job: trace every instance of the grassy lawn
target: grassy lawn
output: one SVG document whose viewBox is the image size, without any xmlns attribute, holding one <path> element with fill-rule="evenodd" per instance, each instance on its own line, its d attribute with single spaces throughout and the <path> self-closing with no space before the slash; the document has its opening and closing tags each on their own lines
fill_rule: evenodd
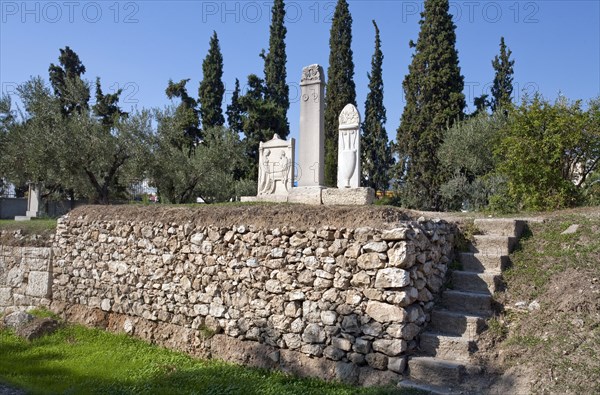
<svg viewBox="0 0 600 395">
<path fill-rule="evenodd" d="M 56 229 L 57 221 L 56 219 L 32 219 L 34 220 L 26 221 L 4 220 L 0 220 L 0 230 L 21 230 L 28 234 L 34 234 L 47 231 L 52 231 Z"/>
<path fill-rule="evenodd" d="M 506 292 L 494 295 L 507 308 L 486 336 L 495 336 L 496 351 L 503 356 L 502 364 L 504 369 L 513 367 L 522 372 L 527 371 L 531 384 L 530 393 L 600 393 L 600 210 L 596 208 L 588 213 L 568 213 L 551 217 L 544 223 L 531 223 L 529 231 L 520 242 L 520 246 L 512 256 L 513 266 L 505 272 Z M 572 224 L 578 224 L 579 228 L 575 234 L 561 234 Z M 539 302 L 539 308 L 526 309 L 534 301 Z M 525 309 L 515 308 L 518 302 L 525 302 Z"/>
<path fill-rule="evenodd" d="M 24 389 L 34 394 L 272 394 L 390 394 L 412 393 L 393 388 L 359 388 L 333 383 L 327 383 L 314 379 L 299 379 L 277 372 L 242 367 L 214 360 L 205 361 L 154 346 L 125 335 L 116 335 L 95 329 L 89 329 L 79 326 L 66 326 L 52 335 L 29 342 L 22 340 L 6 329 L 0 330 L 0 382 Z"/>
</svg>

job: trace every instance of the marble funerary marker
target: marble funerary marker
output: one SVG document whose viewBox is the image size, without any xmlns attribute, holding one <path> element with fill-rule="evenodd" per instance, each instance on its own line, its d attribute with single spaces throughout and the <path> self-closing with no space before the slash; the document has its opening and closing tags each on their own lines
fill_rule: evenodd
<svg viewBox="0 0 600 395">
<path fill-rule="evenodd" d="M 325 81 L 323 69 L 320 65 L 314 64 L 303 68 L 301 82 L 300 123 L 299 134 L 300 144 L 298 157 L 299 171 L 297 175 L 298 181 L 298 187 L 321 187 L 324 183 L 324 93 Z"/>
<path fill-rule="evenodd" d="M 359 131 L 361 119 L 357 108 L 352 104 L 347 104 L 342 111 L 339 117 L 338 166 L 337 183 L 338 189 L 351 188 L 358 188 L 360 185 L 360 138 Z"/>
<path fill-rule="evenodd" d="M 338 158 L 338 188 L 324 188 L 324 150 L 325 146 L 324 119 L 324 95 L 325 81 L 323 69 L 320 65 L 314 64 L 303 68 L 301 80 L 300 123 L 299 135 L 300 141 L 297 168 L 294 162 L 294 139 L 289 142 L 281 139 L 276 134 L 270 142 L 260 143 L 259 158 L 258 192 L 256 197 L 241 197 L 242 202 L 261 201 L 335 205 L 359 205 L 372 204 L 374 197 L 373 189 L 360 187 L 361 170 L 360 165 L 360 116 L 356 107 L 351 104 L 346 105 L 339 117 Z M 293 187 L 294 175 L 297 181 L 297 186 Z"/>
<path fill-rule="evenodd" d="M 258 196 L 270 195 L 287 196 L 291 191 L 293 186 L 294 172 L 294 156 L 295 140 L 285 141 L 275 134 L 272 140 L 265 142 L 260 142 L 259 151 Z"/>
</svg>

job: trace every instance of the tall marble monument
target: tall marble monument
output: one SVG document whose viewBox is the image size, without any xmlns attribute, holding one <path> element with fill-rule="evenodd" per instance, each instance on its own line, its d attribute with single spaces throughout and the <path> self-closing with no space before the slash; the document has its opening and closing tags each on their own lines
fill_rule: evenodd
<svg viewBox="0 0 600 395">
<path fill-rule="evenodd" d="M 358 188 L 360 185 L 360 175 L 361 171 L 360 162 L 360 137 L 359 133 L 361 119 L 357 108 L 352 104 L 347 104 L 342 111 L 339 117 L 338 159 L 337 187 L 341 189 L 348 188 Z"/>
<path fill-rule="evenodd" d="M 360 163 L 360 115 L 356 107 L 351 104 L 345 106 L 339 117 L 338 180 L 338 188 L 324 188 L 324 149 L 325 145 L 324 120 L 324 95 L 325 81 L 323 69 L 320 65 L 314 64 L 303 68 L 301 82 L 300 121 L 298 163 L 294 163 L 294 139 L 289 142 L 281 139 L 276 134 L 271 141 L 260 143 L 259 154 L 258 196 L 240 198 L 244 202 L 253 202 L 260 201 L 334 205 L 359 205 L 372 204 L 374 197 L 373 189 L 360 187 L 361 170 Z M 298 184 L 294 186 L 294 176 Z"/>
<path fill-rule="evenodd" d="M 300 86 L 301 86 L 300 119 L 299 138 L 301 143 L 299 149 L 298 160 L 299 170 L 297 175 L 298 183 L 298 187 L 319 187 L 324 185 L 324 95 L 325 81 L 323 69 L 320 65 L 314 64 L 303 68 Z"/>
</svg>

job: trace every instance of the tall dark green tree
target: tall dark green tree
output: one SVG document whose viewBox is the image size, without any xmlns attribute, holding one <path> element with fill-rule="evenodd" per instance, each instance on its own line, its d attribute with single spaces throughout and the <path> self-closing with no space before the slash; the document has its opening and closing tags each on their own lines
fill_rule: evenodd
<svg viewBox="0 0 600 395">
<path fill-rule="evenodd" d="M 258 151 L 260 142 L 271 140 L 273 135 L 282 129 L 285 117 L 283 115 L 285 110 L 274 102 L 266 98 L 266 90 L 263 79 L 253 74 L 248 76 L 248 89 L 245 95 L 239 97 L 239 103 L 243 112 L 242 119 L 242 127 L 245 137 L 244 142 L 246 146 L 247 168 L 248 170 L 245 178 L 256 180 L 258 176 Z"/>
<path fill-rule="evenodd" d="M 186 145 L 190 152 L 192 147 L 200 140 L 201 134 L 199 127 L 199 113 L 197 109 L 197 103 L 195 99 L 190 96 L 187 91 L 186 85 L 189 79 L 184 79 L 177 83 L 170 80 L 165 92 L 169 99 L 180 98 L 182 102 L 176 107 L 173 123 L 174 129 L 179 132 L 184 140 L 177 139 L 178 143 L 173 143 L 181 149 L 180 143 Z"/>
<path fill-rule="evenodd" d="M 214 30 L 210 41 L 208 53 L 202 64 L 203 74 L 203 79 L 200 84 L 199 89 L 200 118 L 201 118 L 202 129 L 206 129 L 217 126 L 222 126 L 225 121 L 223 116 L 222 107 L 223 98 L 225 89 L 222 81 L 223 69 L 223 57 L 221 53 L 217 34 Z"/>
<path fill-rule="evenodd" d="M 287 58 L 285 41 L 287 30 L 284 24 L 285 12 L 284 0 L 274 0 L 270 29 L 269 50 L 267 54 L 261 52 L 261 56 L 264 60 L 265 90 L 265 98 L 275 103 L 283 109 L 284 119 L 282 123 L 282 129 L 277 131 L 280 137 L 285 138 L 289 135 L 289 123 L 287 117 L 287 112 L 290 106 L 289 99 L 289 87 L 286 81 L 287 75 L 286 66 Z"/>
<path fill-rule="evenodd" d="M 469 116 L 476 116 L 481 113 L 487 111 L 487 109 L 491 107 L 491 102 L 489 98 L 488 100 L 489 95 L 487 94 L 482 94 L 482 95 L 474 98 L 474 102 L 473 103 L 475 107 L 475 111 Z"/>
<path fill-rule="evenodd" d="M 492 112 L 511 103 L 512 98 L 514 66 L 515 61 L 510 59 L 512 52 L 506 45 L 503 37 L 501 37 L 500 44 L 500 54 L 495 56 L 492 62 L 492 65 L 495 71 L 495 75 L 491 91 L 492 95 Z"/>
<path fill-rule="evenodd" d="M 406 103 L 397 132 L 396 144 L 399 163 L 396 176 L 401 187 L 404 205 L 414 208 L 432 210 L 443 210 L 443 203 L 440 193 L 440 187 L 446 180 L 448 175 L 444 173 L 437 155 L 438 149 L 443 140 L 444 131 L 463 115 L 465 104 L 465 98 L 463 93 L 464 81 L 460 71 L 456 41 L 455 26 L 449 14 L 449 0 L 426 0 L 420 22 L 421 27 L 417 43 L 410 41 L 409 46 L 416 49 L 403 84 L 405 93 Z"/>
<path fill-rule="evenodd" d="M 329 65 L 327 75 L 328 80 L 326 88 L 325 107 L 325 184 L 332 187 L 337 184 L 338 118 L 341 111 L 349 103 L 356 105 L 356 95 L 355 91 L 353 53 L 351 48 L 352 36 L 352 18 L 346 0 L 338 0 L 333 17 L 329 43 L 330 47 Z"/>
<path fill-rule="evenodd" d="M 375 48 L 371 64 L 371 71 L 368 75 L 369 81 L 369 91 L 365 104 L 365 119 L 362 125 L 363 134 L 361 144 L 363 185 L 382 191 L 388 190 L 391 167 L 394 163 L 385 127 L 386 119 L 386 110 L 383 103 L 384 91 L 382 75 L 383 54 L 381 48 L 380 32 L 377 23 L 373 21 L 375 29 Z"/>
<path fill-rule="evenodd" d="M 68 45 L 64 49 L 60 49 L 59 65 L 51 64 L 49 67 L 49 77 L 54 93 L 58 98 L 62 107 L 62 112 L 66 117 L 76 111 L 79 113 L 89 108 L 90 92 L 89 86 L 86 82 L 82 80 L 82 76 L 87 70 L 76 53 Z"/>
<path fill-rule="evenodd" d="M 96 103 L 93 107 L 93 112 L 101 121 L 104 126 L 111 127 L 115 125 L 122 117 L 126 117 L 128 114 L 120 109 L 118 105 L 119 98 L 122 92 L 122 88 L 112 94 L 104 94 L 101 87 L 100 77 L 97 77 L 96 82 Z"/>
<path fill-rule="evenodd" d="M 243 110 L 239 101 L 240 95 L 240 88 L 239 81 L 236 77 L 234 91 L 232 95 L 231 102 L 227 107 L 226 114 L 229 127 L 231 130 L 237 133 L 241 133 L 243 130 L 243 120 L 242 116 Z"/>
</svg>

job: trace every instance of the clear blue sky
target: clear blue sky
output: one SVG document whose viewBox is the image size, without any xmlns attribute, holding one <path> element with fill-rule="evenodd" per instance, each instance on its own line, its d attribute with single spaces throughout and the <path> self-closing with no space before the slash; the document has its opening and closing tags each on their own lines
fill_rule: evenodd
<svg viewBox="0 0 600 395">
<path fill-rule="evenodd" d="M 3 92 L 10 94 L 16 85 L 38 74 L 46 78 L 49 64 L 57 61 L 59 49 L 68 45 L 77 52 L 87 69 L 86 78 L 91 81 L 100 75 L 105 92 L 123 87 L 122 104 L 126 109 L 161 106 L 169 102 L 164 93 L 168 80 L 190 78 L 189 91 L 195 95 L 202 75 L 201 64 L 206 54 L 211 33 L 214 29 L 218 34 L 224 59 L 225 107 L 229 101 L 236 76 L 244 86 L 248 74 L 254 73 L 262 76 L 263 63 L 257 54 L 268 46 L 271 0 L 247 1 L 10 1 L 0 0 L 0 83 Z M 551 100 L 561 92 L 569 98 L 587 100 L 600 95 L 600 0 L 572 1 L 512 1 L 462 1 L 450 2 L 457 27 L 457 45 L 462 73 L 465 78 L 465 94 L 472 110 L 473 97 L 489 90 L 493 75 L 491 60 L 498 51 L 500 37 L 504 36 L 515 60 L 515 93 L 518 99 L 524 90 L 530 93 L 538 91 Z M 407 43 L 418 38 L 421 1 L 349 0 L 353 20 L 353 45 L 358 108 L 363 113 L 374 41 L 374 30 L 370 20 L 375 19 L 380 27 L 384 57 L 385 104 L 388 116 L 387 130 L 390 138 L 394 139 L 404 104 L 402 85 L 412 53 Z M 297 137 L 299 117 L 298 84 L 303 66 L 315 63 L 328 67 L 330 21 L 336 1 L 287 1 L 287 66 L 291 105 L 288 115 L 293 137 Z"/>
</svg>

